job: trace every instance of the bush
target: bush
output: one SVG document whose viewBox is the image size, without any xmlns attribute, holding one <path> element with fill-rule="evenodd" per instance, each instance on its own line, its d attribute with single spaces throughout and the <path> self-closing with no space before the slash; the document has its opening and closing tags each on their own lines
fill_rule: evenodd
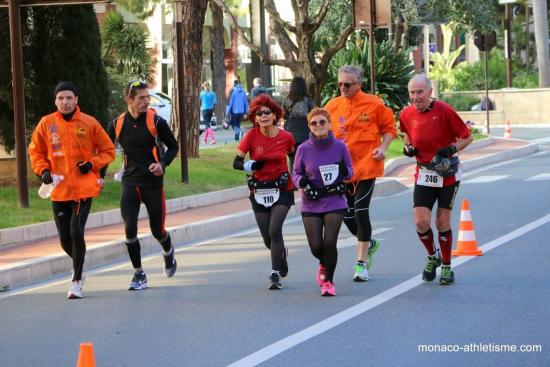
<svg viewBox="0 0 550 367">
<path fill-rule="evenodd" d="M 456 111 L 470 111 L 472 107 L 480 102 L 480 99 L 476 96 L 460 94 L 454 94 L 456 95 L 445 96 L 440 99 L 452 106 Z"/>
</svg>

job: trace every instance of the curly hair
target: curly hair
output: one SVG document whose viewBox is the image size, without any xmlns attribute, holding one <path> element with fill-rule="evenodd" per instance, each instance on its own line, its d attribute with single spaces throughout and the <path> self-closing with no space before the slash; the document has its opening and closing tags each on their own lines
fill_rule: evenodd
<svg viewBox="0 0 550 367">
<path fill-rule="evenodd" d="M 276 125 L 280 119 L 284 116 L 284 112 L 280 105 L 276 102 L 267 94 L 262 94 L 252 100 L 250 105 L 249 112 L 250 119 L 254 125 L 257 125 L 255 118 L 255 113 L 262 107 L 268 108 L 274 113 L 276 117 L 273 124 Z"/>
</svg>

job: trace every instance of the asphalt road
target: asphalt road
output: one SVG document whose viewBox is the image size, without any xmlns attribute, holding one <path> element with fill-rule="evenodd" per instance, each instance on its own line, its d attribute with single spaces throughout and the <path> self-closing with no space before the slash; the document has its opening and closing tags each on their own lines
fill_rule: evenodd
<svg viewBox="0 0 550 367">
<path fill-rule="evenodd" d="M 341 233 L 338 266 L 335 277 L 337 297 L 322 298 L 315 282 L 316 264 L 308 249 L 300 218 L 290 218 L 285 224 L 285 240 L 289 250 L 289 276 L 284 279 L 282 291 L 266 290 L 269 267 L 268 254 L 255 230 L 178 249 L 179 270 L 174 279 L 164 279 L 160 254 L 150 257 L 143 263 L 151 288 L 136 293 L 125 290 L 131 276 L 129 262 L 89 271 L 83 300 L 71 301 L 64 299 L 69 281 L 50 282 L 0 296 L 0 366 L 76 366 L 79 342 L 93 342 L 97 366 L 223 366 L 227 365 L 302 366 L 419 366 L 424 365 L 465 366 L 548 366 L 550 359 L 550 330 L 547 324 L 550 317 L 550 273 L 550 197 L 548 193 L 550 178 L 550 152 L 543 152 L 520 160 L 498 164 L 465 175 L 454 212 L 453 228 L 456 239 L 461 199 L 469 198 L 477 239 L 484 255 L 476 258 L 462 257 L 454 259 L 456 284 L 444 287 L 436 283 L 423 283 L 419 277 L 425 262 L 424 250 L 415 233 L 411 217 L 412 191 L 374 200 L 371 206 L 373 226 L 382 243 L 368 283 L 355 283 L 351 280 L 355 253 L 355 241 L 344 228 Z M 474 349 L 542 348 L 541 352 L 466 352 L 464 346 Z M 448 352 L 433 352 L 442 348 L 463 350 Z"/>
</svg>

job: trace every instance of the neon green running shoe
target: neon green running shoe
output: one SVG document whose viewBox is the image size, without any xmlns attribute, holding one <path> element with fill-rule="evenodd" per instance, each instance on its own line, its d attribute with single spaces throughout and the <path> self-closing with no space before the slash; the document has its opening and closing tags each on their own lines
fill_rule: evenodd
<svg viewBox="0 0 550 367">
<path fill-rule="evenodd" d="M 438 249 L 438 251 L 432 256 L 428 256 L 426 264 L 422 275 L 422 279 L 425 281 L 432 281 L 435 279 L 436 275 L 436 271 L 437 267 L 441 266 L 441 257 Z"/>
<path fill-rule="evenodd" d="M 377 251 L 380 245 L 380 241 L 373 238 L 371 238 L 371 243 L 368 249 L 368 253 L 367 262 L 366 260 L 367 269 L 370 269 L 374 263 L 374 255 Z"/>
<path fill-rule="evenodd" d="M 440 284 L 443 285 L 449 285 L 454 283 L 454 273 L 451 269 L 451 266 L 447 265 L 443 265 L 441 269 Z"/>
</svg>

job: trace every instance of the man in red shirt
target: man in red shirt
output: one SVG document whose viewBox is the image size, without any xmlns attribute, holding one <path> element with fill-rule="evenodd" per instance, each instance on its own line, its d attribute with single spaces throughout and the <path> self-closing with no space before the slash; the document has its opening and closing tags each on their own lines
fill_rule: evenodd
<svg viewBox="0 0 550 367">
<path fill-rule="evenodd" d="M 423 274 L 423 281 L 434 281 L 437 267 L 442 266 L 440 284 L 445 285 L 454 283 L 454 273 L 451 269 L 452 232 L 450 224 L 452 209 L 461 178 L 461 173 L 457 153 L 471 143 L 473 139 L 465 123 L 451 107 L 443 102 L 431 99 L 432 89 L 431 81 L 424 75 L 416 75 L 409 81 L 408 88 L 412 105 L 404 109 L 400 115 L 400 128 L 404 135 L 404 154 L 410 157 L 416 156 L 417 164 L 415 175 L 415 183 L 413 203 L 414 220 L 419 238 L 428 253 L 428 259 Z M 436 249 L 431 226 L 432 209 L 436 200 L 438 204 L 435 223 L 439 234 L 438 238 L 441 250 Z"/>
</svg>

